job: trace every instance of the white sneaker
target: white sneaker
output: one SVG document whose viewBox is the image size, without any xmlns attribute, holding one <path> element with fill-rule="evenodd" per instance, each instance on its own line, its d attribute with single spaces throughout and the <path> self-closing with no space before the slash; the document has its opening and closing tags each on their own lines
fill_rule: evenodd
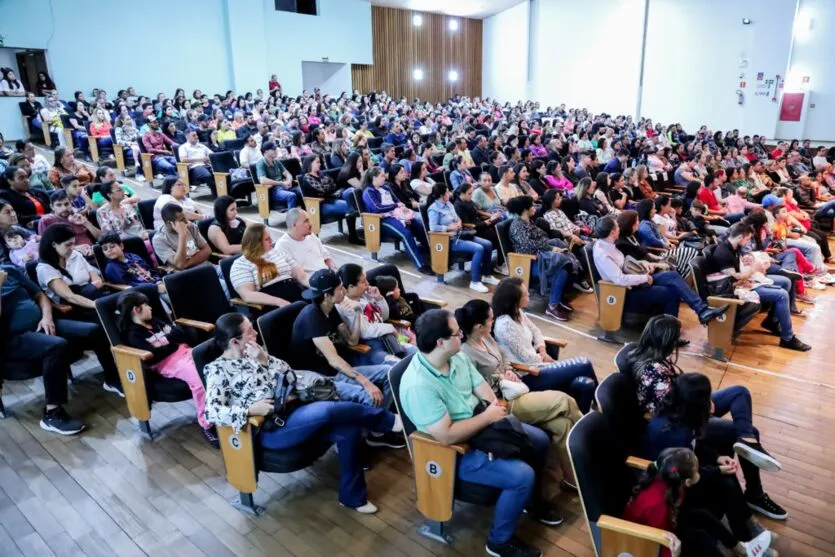
<svg viewBox="0 0 835 557">
<path fill-rule="evenodd" d="M 278 211 L 270 211 L 268 219 L 268 225 L 273 227 L 277 227 L 283 220 L 282 214 Z"/>
<path fill-rule="evenodd" d="M 826 290 L 827 287 L 828 286 L 816 279 L 815 279 L 810 282 L 812 283 L 807 283 L 808 286 L 815 290 Z"/>
<path fill-rule="evenodd" d="M 482 282 L 489 285 L 497 285 L 500 283 L 499 279 L 498 279 L 491 275 L 486 275 L 482 278 Z"/>
<path fill-rule="evenodd" d="M 374 514 L 379 510 L 375 505 L 368 501 L 367 503 L 359 507 L 351 508 L 354 510 L 362 514 L 368 514 L 366 515 Z M 340 503 L 341 507 L 346 505 L 343 505 Z M 345 507 L 348 508 L 350 507 Z"/>
<path fill-rule="evenodd" d="M 471 282 L 469 286 L 470 289 L 477 292 L 482 293 L 488 293 L 489 289 L 481 282 Z"/>
<path fill-rule="evenodd" d="M 137 172 L 132 178 L 139 182 L 145 182 L 145 176 L 141 172 Z"/>
<path fill-rule="evenodd" d="M 395 418 L 393 426 L 391 431 L 395 433 L 398 433 L 403 431 L 403 425 L 402 420 L 399 414 L 395 414 Z"/>
<path fill-rule="evenodd" d="M 743 545 L 746 551 L 746 557 L 762 557 L 770 546 L 771 542 L 771 531 L 765 530 L 749 542 L 744 542 Z"/>
</svg>

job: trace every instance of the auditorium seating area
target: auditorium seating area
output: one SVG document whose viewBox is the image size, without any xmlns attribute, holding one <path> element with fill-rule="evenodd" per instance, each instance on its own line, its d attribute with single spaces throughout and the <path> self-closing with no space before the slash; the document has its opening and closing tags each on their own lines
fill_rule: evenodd
<svg viewBox="0 0 835 557">
<path fill-rule="evenodd" d="M 384 92 L 284 95 L 278 87 L 263 93 L 147 95 L 128 86 L 113 98 L 104 91 L 48 98 L 39 110 L 20 109 L 31 137 L 0 148 L 0 256 L 3 335 L 9 338 L 0 371 L 0 517 L 0 555 L 94 554 L 98 552 L 261 555 L 477 555 L 511 555 L 620 555 L 669 555 L 670 534 L 624 517 L 635 484 L 669 455 L 647 453 L 645 430 L 667 414 L 645 408 L 635 369 L 662 361 L 676 371 L 658 399 L 682 405 L 685 377 L 701 375 L 713 389 L 709 413 L 736 427 L 746 419 L 737 399 L 723 407 L 728 390 L 746 388 L 748 423 L 754 415 L 758 437 L 739 429 L 729 452 L 714 438 L 710 447 L 734 461 L 730 484 L 759 518 L 750 533 L 774 532 L 767 555 L 830 555 L 835 549 L 828 513 L 832 506 L 831 381 L 826 354 L 835 279 L 829 246 L 835 225 L 835 149 L 815 148 L 808 141 L 769 145 L 766 138 L 588 112 L 584 109 L 455 97 L 440 105 L 391 98 Z M 530 394 L 559 393 L 580 407 L 560 443 L 545 424 L 506 410 L 562 447 L 568 463 L 542 471 L 542 494 L 551 507 L 528 508 L 510 545 L 495 542 L 501 489 L 466 479 L 468 439 L 434 438 L 409 410 L 400 382 L 434 355 L 453 358 L 456 331 L 437 334 L 419 328 L 438 310 L 455 317 L 474 300 L 491 302 L 492 335 Z M 279 434 L 299 407 L 262 413 L 245 380 L 229 386 L 223 366 L 237 358 L 275 375 L 274 357 L 292 367 L 338 377 L 316 385 L 331 393 L 313 403 L 355 405 L 345 423 L 359 430 L 361 450 L 326 428 L 294 443 Z M 545 377 L 580 360 L 592 371 L 558 388 Z M 753 463 L 764 455 L 780 462 L 755 494 Z M 346 486 L 349 467 L 363 479 L 362 498 Z M 597 398 L 583 409 L 583 379 Z M 51 312 L 53 321 L 31 318 L 32 307 Z M 654 358 L 628 360 L 653 343 Z M 486 318 L 460 333 L 467 344 Z"/>
</svg>

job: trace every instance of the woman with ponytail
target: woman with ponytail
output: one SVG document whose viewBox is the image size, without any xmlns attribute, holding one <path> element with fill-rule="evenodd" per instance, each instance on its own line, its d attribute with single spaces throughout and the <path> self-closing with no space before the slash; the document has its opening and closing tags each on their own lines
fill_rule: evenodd
<svg viewBox="0 0 835 557">
<path fill-rule="evenodd" d="M 706 510 L 692 507 L 689 503 L 688 491 L 700 482 L 699 461 L 692 449 L 686 448 L 670 448 L 663 451 L 654 462 L 650 464 L 643 478 L 634 491 L 634 495 L 627 505 L 624 515 L 626 520 L 669 531 L 670 547 L 661 549 L 660 557 L 719 557 L 726 555 L 718 547 L 718 542 L 739 557 L 777 557 L 777 552 L 769 548 L 772 540 L 772 533 L 765 529 L 749 542 L 739 542 L 720 520 Z"/>
</svg>

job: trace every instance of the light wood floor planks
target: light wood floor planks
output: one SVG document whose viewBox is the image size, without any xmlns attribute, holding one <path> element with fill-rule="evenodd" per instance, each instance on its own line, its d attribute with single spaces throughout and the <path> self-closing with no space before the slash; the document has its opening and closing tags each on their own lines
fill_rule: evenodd
<svg viewBox="0 0 835 557">
<path fill-rule="evenodd" d="M 141 438 L 121 399 L 100 389 L 97 363 L 88 359 L 77 363 L 69 410 L 85 419 L 90 429 L 78 436 L 64 439 L 38 429 L 43 392 L 40 380 L 6 383 L 3 394 L 10 416 L 0 422 L 0 556 L 232 556 L 294 556 L 363 557 L 369 555 L 418 557 L 480 555 L 493 511 L 458 503 L 451 526 L 456 538 L 455 546 L 442 546 L 415 533 L 423 517 L 415 510 L 413 472 L 406 450 L 375 453 L 373 469 L 367 473 L 370 499 L 381 509 L 376 516 L 363 516 L 338 506 L 336 496 L 338 464 L 333 451 L 308 469 L 287 475 L 261 474 L 256 500 L 268 510 L 256 519 L 239 513 L 228 501 L 236 494 L 225 481 L 222 457 L 200 439 L 192 402 L 154 405 L 151 425 L 160 436 L 152 443 Z M 793 319 L 799 336 L 815 348 L 804 355 L 776 348 L 776 338 L 757 331 L 758 319 L 748 326 L 726 364 L 700 357 L 707 335 L 687 308 L 681 309 L 687 335 L 694 343 L 680 358 L 682 369 L 707 373 L 715 388 L 745 384 L 753 394 L 756 424 L 766 445 L 784 464 L 783 472 L 763 476 L 767 491 L 790 511 L 786 523 L 765 522 L 782 535 L 776 546 L 783 556 L 818 557 L 835 556 L 835 370 L 828 348 L 835 322 L 835 291 L 829 289 L 806 317 Z M 542 317 L 535 322 L 548 334 L 570 340 L 564 356 L 584 355 L 591 358 L 601 378 L 614 371 L 612 359 L 618 347 L 594 340 L 596 311 L 591 294 L 576 298 L 574 319 L 564 325 Z M 593 557 L 590 540 L 577 497 L 562 496 L 557 500 L 568 520 L 555 530 L 522 519 L 521 534 L 553 557 Z M 397 263 L 410 290 L 449 301 L 453 308 L 478 295 L 466 289 L 467 279 L 461 272 L 449 273 L 447 286 L 416 275 L 403 256 L 393 256 L 391 245 L 384 245 L 381 260 Z M 327 225 L 321 234 L 338 263 L 359 262 L 369 268 L 377 264 L 336 235 L 335 225 Z M 144 184 L 131 183 L 145 196 L 157 195 Z M 531 311 L 540 315 L 544 301 L 535 297 Z M 630 332 L 623 340 L 635 339 L 637 332 Z"/>
</svg>

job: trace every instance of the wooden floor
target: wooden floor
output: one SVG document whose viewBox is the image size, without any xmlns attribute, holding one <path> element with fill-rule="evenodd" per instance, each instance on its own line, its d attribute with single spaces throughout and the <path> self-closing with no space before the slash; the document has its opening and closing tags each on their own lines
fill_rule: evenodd
<svg viewBox="0 0 835 557">
<path fill-rule="evenodd" d="M 369 499 L 381 509 L 375 516 L 363 516 L 338 506 L 336 495 L 338 464 L 332 451 L 311 468 L 289 475 L 261 474 L 256 501 L 267 507 L 266 515 L 250 519 L 228 503 L 235 493 L 225 481 L 222 457 L 200 439 L 192 402 L 154 405 L 151 424 L 159 436 L 152 442 L 141 437 L 122 400 L 102 390 L 96 360 L 84 360 L 76 365 L 68 410 L 86 421 L 90 428 L 78 437 L 64 438 L 43 432 L 38 426 L 44 392 L 40 381 L 6 383 L 3 395 L 10 416 L 0 422 L 0 556 L 162 556 L 288 555 L 305 556 L 467 556 L 484 554 L 483 543 L 492 515 L 491 509 L 458 504 L 451 527 L 457 539 L 453 546 L 442 546 L 415 533 L 422 518 L 415 509 L 413 474 L 407 450 L 379 452 L 367 476 Z M 679 358 L 682 369 L 707 373 L 715 388 L 745 384 L 753 394 L 755 418 L 765 445 L 785 466 L 781 473 L 764 475 L 765 489 L 791 513 L 784 523 L 765 522 L 782 536 L 775 546 L 783 556 L 835 556 L 835 365 L 828 349 L 835 329 L 835 290 L 822 292 L 806 318 L 794 318 L 797 334 L 815 348 L 804 355 L 776 348 L 776 338 L 757 331 L 758 320 L 749 325 L 726 364 L 700 356 L 707 334 L 686 307 L 682 312 L 687 337 L 693 341 L 691 350 Z M 595 340 L 596 309 L 591 294 L 576 298 L 574 319 L 563 325 L 542 316 L 543 300 L 535 297 L 531 313 L 545 333 L 570 340 L 564 356 L 589 356 L 600 378 L 613 372 L 612 359 L 618 347 Z M 520 533 L 550 556 L 594 556 L 578 497 L 562 496 L 556 500 L 568 520 L 553 530 L 523 518 Z M 384 245 L 381 260 L 398 263 L 408 288 L 428 296 L 446 299 L 453 308 L 478 295 L 466 289 L 467 279 L 461 272 L 449 273 L 446 286 L 416 274 L 403 256 L 393 256 L 391 245 Z M 338 263 L 360 262 L 369 269 L 377 264 L 336 235 L 335 225 L 326 226 L 322 235 Z M 143 196 L 157 195 L 144 184 L 134 184 Z"/>
</svg>

